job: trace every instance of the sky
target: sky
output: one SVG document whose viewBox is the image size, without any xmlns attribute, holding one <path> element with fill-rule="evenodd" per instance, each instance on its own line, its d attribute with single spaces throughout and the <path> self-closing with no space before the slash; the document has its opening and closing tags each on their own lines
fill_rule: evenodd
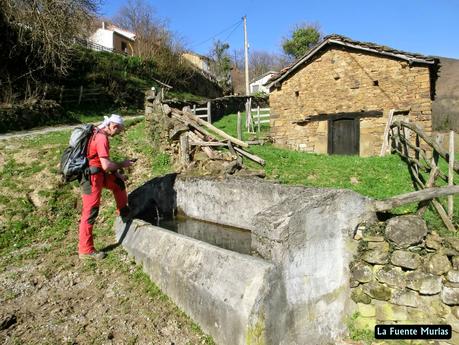
<svg viewBox="0 0 459 345">
<path fill-rule="evenodd" d="M 245 15 L 247 19 L 247 26 L 249 49 L 253 51 L 265 51 L 271 53 L 282 53 L 281 43 L 283 38 L 289 36 L 295 26 L 302 23 L 317 24 L 322 34 L 326 35 L 334 33 L 346 36 L 354 40 L 370 42 L 413 53 L 454 58 L 459 59 L 459 0 L 326 0 L 305 0 L 301 1 L 285 0 L 233 0 L 229 1 L 177 0 L 143 0 L 153 7 L 158 18 L 166 19 L 170 30 L 181 39 L 187 49 L 206 56 L 210 52 L 214 39 L 229 43 L 231 52 L 244 49 L 244 32 L 241 18 Z M 126 4 L 128 0 L 105 0 L 99 11 L 102 16 L 109 18 L 115 15 L 120 8 Z"/>
</svg>

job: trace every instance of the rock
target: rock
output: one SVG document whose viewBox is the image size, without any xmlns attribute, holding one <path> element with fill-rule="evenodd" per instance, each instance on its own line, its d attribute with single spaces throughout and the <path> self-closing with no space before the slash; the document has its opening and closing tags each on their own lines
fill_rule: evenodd
<svg viewBox="0 0 459 345">
<path fill-rule="evenodd" d="M 453 248 L 446 246 L 442 246 L 438 251 L 438 253 L 443 255 L 450 256 L 459 256 L 459 251 L 458 251 Z"/>
<path fill-rule="evenodd" d="M 358 311 L 362 317 L 375 317 L 376 313 L 376 311 L 375 306 L 368 304 L 357 303 Z"/>
<path fill-rule="evenodd" d="M 408 248 L 409 246 L 417 244 L 422 242 L 423 238 L 427 235 L 428 230 L 425 221 L 421 217 L 414 215 L 406 215 L 392 218 L 387 223 L 385 231 L 386 238 L 393 242 L 396 247 L 401 248 Z"/>
<path fill-rule="evenodd" d="M 455 283 L 447 281 L 443 281 L 443 285 L 451 288 L 459 288 L 459 283 Z"/>
<path fill-rule="evenodd" d="M 433 254 L 430 258 L 425 265 L 425 268 L 428 273 L 431 273 L 437 275 L 441 275 L 449 271 L 452 267 L 451 263 L 446 255 L 438 254 Z"/>
<path fill-rule="evenodd" d="M 387 301 L 390 299 L 391 295 L 391 289 L 384 285 L 377 282 L 371 282 L 362 286 L 363 292 L 373 298 L 378 300 Z"/>
<path fill-rule="evenodd" d="M 387 242 L 375 241 L 369 241 L 367 245 L 369 250 L 376 250 L 384 252 L 388 252 L 390 248 L 389 244 Z"/>
<path fill-rule="evenodd" d="M 362 259 L 367 262 L 371 264 L 383 264 L 381 265 L 388 263 L 389 259 L 389 252 L 384 250 L 374 249 L 370 249 L 372 250 L 368 250 L 363 254 Z"/>
<path fill-rule="evenodd" d="M 376 274 L 376 278 L 379 282 L 384 283 L 390 286 L 397 287 L 402 289 L 405 288 L 406 284 L 404 274 L 400 267 L 385 266 L 378 270 Z"/>
<path fill-rule="evenodd" d="M 433 295 L 438 294 L 441 290 L 442 285 L 441 282 L 441 277 L 428 273 L 424 273 L 420 271 L 414 271 L 406 273 L 407 287 L 413 290 L 418 291 L 422 294 L 429 295 Z"/>
<path fill-rule="evenodd" d="M 352 279 L 356 281 L 364 283 L 368 282 L 372 280 L 373 276 L 372 268 L 368 265 L 364 263 L 360 262 L 356 262 L 358 263 L 354 263 L 351 267 L 351 271 Z"/>
<path fill-rule="evenodd" d="M 446 317 L 446 323 L 451 326 L 454 332 L 459 332 L 459 320 L 453 315 L 451 314 Z"/>
<path fill-rule="evenodd" d="M 426 238 L 425 244 L 427 248 L 438 250 L 441 248 L 441 239 L 438 235 L 434 234 L 428 234 Z"/>
<path fill-rule="evenodd" d="M 359 287 L 351 290 L 351 298 L 354 302 L 359 303 L 370 304 L 371 302 L 371 297 L 364 293 L 361 287 Z"/>
<path fill-rule="evenodd" d="M 383 252 L 376 250 L 368 250 L 362 257 L 362 259 L 367 262 L 373 264 L 380 264 L 382 265 L 388 263 L 389 259 L 389 255 L 387 252 Z"/>
<path fill-rule="evenodd" d="M 419 296 L 416 292 L 409 290 L 394 290 L 392 294 L 392 296 L 390 302 L 397 305 L 404 306 L 415 307 L 419 307 L 422 303 Z"/>
<path fill-rule="evenodd" d="M 445 304 L 450 305 L 459 305 L 459 288 L 444 286 L 441 290 L 441 299 Z"/>
<path fill-rule="evenodd" d="M 453 269 L 458 270 L 459 270 L 459 256 L 453 256 L 452 259 L 452 265 Z"/>
<path fill-rule="evenodd" d="M 445 238 L 446 241 L 451 247 L 452 248 L 459 252 L 459 238 L 447 237 L 449 238 Z"/>
<path fill-rule="evenodd" d="M 403 306 L 394 305 L 387 303 L 378 303 L 374 306 L 376 306 L 376 320 L 393 321 L 406 321 L 408 318 L 407 307 Z"/>
<path fill-rule="evenodd" d="M 364 236 L 364 241 L 371 242 L 382 242 L 384 241 L 384 237 L 382 236 L 372 235 L 374 236 L 368 235 L 370 236 Z"/>
<path fill-rule="evenodd" d="M 362 239 L 363 238 L 363 234 L 361 229 L 357 229 L 354 236 L 354 240 L 358 240 L 357 241 Z"/>
<path fill-rule="evenodd" d="M 392 254 L 390 259 L 392 264 L 398 266 L 410 269 L 417 269 L 420 265 L 422 260 L 420 255 L 418 254 L 402 250 L 395 250 Z"/>
<path fill-rule="evenodd" d="M 459 318 L 459 307 L 455 307 L 457 306 L 451 308 L 451 310 L 452 315 L 454 315 L 458 320 Z"/>
<path fill-rule="evenodd" d="M 354 325 L 356 329 L 363 330 L 373 330 L 376 324 L 376 321 L 374 317 L 367 318 L 365 317 L 358 317 L 355 321 Z"/>
<path fill-rule="evenodd" d="M 459 270 L 452 270 L 448 272 L 447 277 L 448 281 L 452 282 L 453 283 L 459 283 Z"/>
</svg>

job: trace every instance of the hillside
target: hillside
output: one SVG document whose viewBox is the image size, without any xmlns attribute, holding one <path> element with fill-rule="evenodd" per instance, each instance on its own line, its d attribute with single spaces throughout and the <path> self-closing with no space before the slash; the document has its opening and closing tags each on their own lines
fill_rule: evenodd
<svg viewBox="0 0 459 345">
<path fill-rule="evenodd" d="M 103 195 L 103 202 L 95 229 L 96 247 L 109 250 L 108 258 L 101 262 L 81 262 L 76 253 L 79 210 L 81 206 L 78 186 L 74 183 L 62 186 L 56 173 L 59 156 L 68 139 L 69 130 L 36 136 L 4 140 L 0 141 L 0 254 L 0 302 L 2 306 L 0 313 L 0 342 L 4 344 L 58 344 L 62 343 L 77 344 L 214 344 L 211 340 L 162 293 L 131 260 L 121 248 L 115 245 L 112 227 L 114 216 L 113 197 L 105 191 Z M 143 123 L 131 122 L 126 134 L 111 141 L 115 157 L 134 156 L 139 159 L 135 167 L 129 173 L 128 190 L 132 190 L 154 175 L 167 172 L 169 168 L 168 158 L 150 149 L 145 140 Z"/>
</svg>

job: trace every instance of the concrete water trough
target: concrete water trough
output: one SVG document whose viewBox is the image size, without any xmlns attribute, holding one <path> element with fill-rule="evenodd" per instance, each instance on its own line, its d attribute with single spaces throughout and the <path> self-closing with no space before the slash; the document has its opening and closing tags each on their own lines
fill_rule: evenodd
<svg viewBox="0 0 459 345">
<path fill-rule="evenodd" d="M 221 345 L 256 344 L 284 345 L 303 344 L 331 344 L 346 333 L 345 319 L 352 313 L 353 303 L 350 298 L 349 266 L 354 250 L 350 244 L 354 232 L 359 223 L 372 220 L 374 216 L 370 200 L 352 191 L 286 186 L 253 178 L 193 178 L 172 174 L 151 180 L 130 194 L 129 201 L 135 219 L 124 223 L 119 217 L 115 224 L 117 239 L 159 287 L 184 311 Z M 182 229 L 168 230 L 159 226 L 159 219 L 172 219 L 177 216 L 234 227 L 225 241 L 226 230 L 200 230 L 199 222 Z M 210 232 L 211 243 L 205 242 L 203 232 Z M 242 243 L 242 249 L 237 251 L 231 246 Z"/>
</svg>

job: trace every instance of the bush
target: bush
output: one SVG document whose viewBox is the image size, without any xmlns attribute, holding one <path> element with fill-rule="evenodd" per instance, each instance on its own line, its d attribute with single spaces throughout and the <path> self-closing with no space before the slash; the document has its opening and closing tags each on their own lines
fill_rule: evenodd
<svg viewBox="0 0 459 345">
<path fill-rule="evenodd" d="M 54 101 L 45 100 L 43 101 L 37 101 L 21 104 L 17 104 L 7 108 L 0 108 L 0 133 L 2 133 L 13 130 L 22 130 L 45 125 L 61 123 L 67 122 L 68 123 L 77 121 L 75 119 L 70 117 L 59 104 Z"/>
</svg>

